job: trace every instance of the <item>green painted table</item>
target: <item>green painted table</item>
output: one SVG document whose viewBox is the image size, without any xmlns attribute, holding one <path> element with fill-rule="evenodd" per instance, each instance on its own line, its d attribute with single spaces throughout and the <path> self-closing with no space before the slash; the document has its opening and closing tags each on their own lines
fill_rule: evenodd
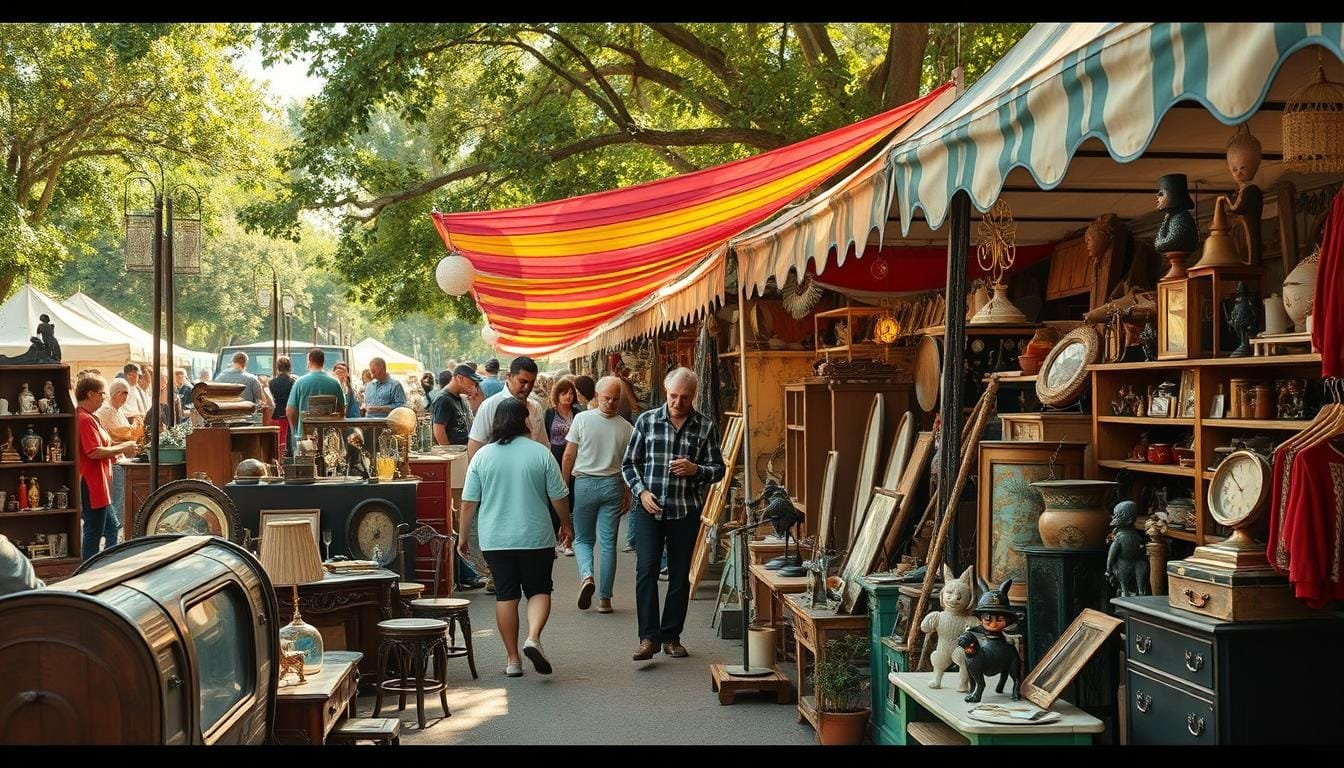
<svg viewBox="0 0 1344 768">
<path fill-rule="evenodd" d="M 1023 745 L 1091 745 L 1093 734 L 1103 731 L 1103 722 L 1061 699 L 1055 702 L 1050 710 L 1061 713 L 1060 719 L 1054 722 L 1031 724 L 997 724 L 974 719 L 967 713 L 975 705 L 963 701 L 965 693 L 956 691 L 955 683 L 939 689 L 930 689 L 928 685 L 934 673 L 909 673 L 891 672 L 888 679 L 895 686 L 898 699 L 895 714 L 899 726 L 898 731 L 906 737 L 902 744 Z M 1007 694 L 994 694 L 993 688 L 997 680 L 997 675 L 984 695 L 983 703 L 1019 704 L 1010 700 Z M 1020 704 L 1031 706 L 1024 698 Z"/>
</svg>

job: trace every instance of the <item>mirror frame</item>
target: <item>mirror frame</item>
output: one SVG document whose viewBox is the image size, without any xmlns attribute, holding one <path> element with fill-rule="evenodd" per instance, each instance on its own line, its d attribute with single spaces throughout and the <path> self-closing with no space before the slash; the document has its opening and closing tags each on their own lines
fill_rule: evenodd
<svg viewBox="0 0 1344 768">
<path fill-rule="evenodd" d="M 1037 376 L 1036 389 L 1038 400 L 1044 405 L 1055 408 L 1062 408 L 1072 405 L 1082 396 L 1088 373 L 1088 367 L 1097 361 L 1100 348 L 1099 338 L 1095 330 L 1089 325 L 1083 325 L 1066 334 L 1051 350 L 1044 361 Z M 1062 356 L 1063 352 L 1075 344 L 1082 344 L 1084 353 L 1082 363 L 1074 374 L 1061 384 L 1054 386 L 1049 385 L 1050 372 Z"/>
<path fill-rule="evenodd" d="M 1101 648 L 1114 631 L 1123 624 L 1123 620 L 1086 607 L 1060 636 L 1022 682 L 1021 687 L 1022 696 L 1043 709 L 1049 710 L 1054 703 L 1087 663 Z M 1089 638 L 1082 637 L 1085 629 L 1096 630 Z"/>
</svg>

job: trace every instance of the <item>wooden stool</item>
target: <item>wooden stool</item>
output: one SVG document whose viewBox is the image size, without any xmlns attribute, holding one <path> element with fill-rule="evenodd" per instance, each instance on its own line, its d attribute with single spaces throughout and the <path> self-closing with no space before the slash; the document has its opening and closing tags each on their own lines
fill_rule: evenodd
<svg viewBox="0 0 1344 768">
<path fill-rule="evenodd" d="M 396 746 L 400 744 L 401 721 L 397 718 L 348 718 L 343 721 L 327 736 L 326 743 L 330 745 L 353 745 L 361 741 L 372 741 L 375 745 Z"/>
<path fill-rule="evenodd" d="M 410 606 L 410 615 L 417 618 L 438 619 L 447 623 L 449 640 L 445 655 L 449 658 L 467 657 L 473 680 L 478 678 L 474 657 L 469 609 L 470 601 L 465 599 L 451 598 L 425 598 L 411 601 Z M 459 626 L 462 632 L 464 646 L 456 646 L 456 632 Z"/>
<path fill-rule="evenodd" d="M 411 617 L 412 613 L 410 609 L 411 602 L 419 599 L 425 590 L 424 585 L 414 582 L 402 581 L 397 583 L 398 595 L 398 606 L 402 617 Z"/>
<path fill-rule="evenodd" d="M 404 710 L 407 693 L 414 692 L 416 696 L 418 724 L 421 729 L 425 729 L 424 698 L 426 693 L 439 693 L 445 717 L 452 716 L 446 700 L 446 637 L 447 625 L 444 621 L 418 618 L 403 618 L 378 622 L 379 644 L 377 671 L 378 675 L 376 700 L 373 715 L 376 719 L 380 714 L 384 691 L 399 693 L 399 710 Z M 383 680 L 390 656 L 394 651 L 401 679 Z M 425 677 L 430 657 L 435 661 L 435 677 Z M 413 677 L 414 685 L 409 682 Z"/>
</svg>

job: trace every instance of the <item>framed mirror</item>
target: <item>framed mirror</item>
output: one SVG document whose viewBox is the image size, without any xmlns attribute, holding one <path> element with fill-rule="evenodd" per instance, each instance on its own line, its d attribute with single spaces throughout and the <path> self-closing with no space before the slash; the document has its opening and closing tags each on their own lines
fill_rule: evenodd
<svg viewBox="0 0 1344 768">
<path fill-rule="evenodd" d="M 937 406 L 940 393 L 941 379 L 941 360 L 942 354 L 940 338 L 926 334 L 921 339 L 915 352 L 914 373 L 914 386 L 917 403 L 924 412 L 932 412 Z"/>
<path fill-rule="evenodd" d="M 1082 394 L 1087 378 L 1087 367 L 1096 362 L 1100 347 L 1097 333 L 1088 324 L 1077 328 L 1065 335 L 1047 356 L 1041 367 L 1036 384 L 1037 399 L 1044 405 L 1055 408 L 1064 408 L 1075 403 Z"/>
<path fill-rule="evenodd" d="M 1123 620 L 1086 607 L 1060 636 L 1026 677 L 1021 686 L 1022 695 L 1037 706 L 1048 710 L 1112 633 L 1123 624 Z"/>
</svg>

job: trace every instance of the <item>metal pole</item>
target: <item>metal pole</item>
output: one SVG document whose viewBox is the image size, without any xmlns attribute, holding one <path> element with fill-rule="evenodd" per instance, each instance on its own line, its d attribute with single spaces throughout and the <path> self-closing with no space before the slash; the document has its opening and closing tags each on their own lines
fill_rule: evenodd
<svg viewBox="0 0 1344 768">
<path fill-rule="evenodd" d="M 312 315 L 312 346 L 315 347 L 318 345 L 318 320 L 316 307 L 310 307 Z"/>
<path fill-rule="evenodd" d="M 172 371 L 175 365 L 174 346 L 174 284 L 173 213 L 174 203 L 169 195 L 166 201 L 166 224 L 167 230 L 165 246 L 165 266 L 164 271 L 165 293 L 165 314 L 166 338 L 165 343 L 168 359 L 167 373 L 162 382 L 156 382 L 156 387 L 161 384 L 164 388 L 165 397 L 176 397 L 176 393 L 168 384 L 173 380 Z M 176 408 L 169 405 L 166 423 L 171 427 L 176 425 Z M 160 375 L 162 371 L 156 371 L 156 376 Z"/>
<path fill-rule="evenodd" d="M 268 264 L 273 274 L 272 294 L 272 330 L 273 334 L 272 355 L 273 377 L 278 374 L 278 370 L 276 366 L 279 354 L 278 347 L 280 312 L 279 311 L 280 304 L 278 282 L 278 277 L 274 269 L 273 265 Z"/>
<path fill-rule="evenodd" d="M 938 497 L 940 510 L 950 510 L 954 517 L 949 535 L 955 543 L 955 506 L 950 506 L 950 498 L 960 465 L 960 440 L 964 416 L 962 408 L 963 398 L 967 263 L 970 240 L 969 229 L 970 197 L 963 191 L 957 193 L 950 202 L 946 294 L 946 308 L 941 390 L 941 416 Z M 955 569 L 960 567 L 956 557 L 956 546 L 951 546 L 945 559 Z"/>
<path fill-rule="evenodd" d="M 155 217 L 153 271 L 153 314 L 151 367 L 155 375 L 160 367 L 160 348 L 162 336 L 163 271 L 164 241 L 163 233 L 164 217 L 164 198 L 156 192 L 155 199 Z M 159 488 L 159 437 L 161 426 L 158 411 L 159 402 L 158 387 L 151 383 L 151 409 L 147 417 L 153 416 L 149 439 L 150 474 L 149 487 L 151 493 Z"/>
</svg>

